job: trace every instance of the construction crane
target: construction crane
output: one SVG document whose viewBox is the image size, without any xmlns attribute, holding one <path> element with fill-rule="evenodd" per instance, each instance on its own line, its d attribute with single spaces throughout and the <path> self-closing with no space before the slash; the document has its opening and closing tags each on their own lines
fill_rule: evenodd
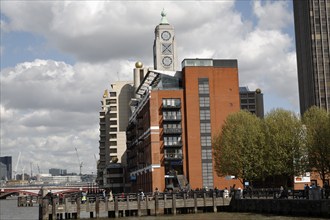
<svg viewBox="0 0 330 220">
<path fill-rule="evenodd" d="M 14 180 L 16 180 L 17 172 L 17 170 L 20 158 L 21 154 L 21 152 L 19 152 L 17 161 L 15 167 L 14 172 L 13 170 L 14 176 Z"/>
<path fill-rule="evenodd" d="M 99 161 L 97 159 L 96 154 L 94 154 L 94 157 L 96 165 L 97 166 Z"/>
<path fill-rule="evenodd" d="M 41 174 L 39 164 L 37 164 L 38 174 Z"/>
<path fill-rule="evenodd" d="M 32 179 L 33 175 L 33 162 L 30 162 L 30 181 Z"/>
<path fill-rule="evenodd" d="M 79 173 L 80 177 L 82 174 L 82 170 L 83 162 L 81 162 L 79 156 L 77 148 L 75 146 L 75 149 L 78 161 L 79 169 Z"/>
</svg>

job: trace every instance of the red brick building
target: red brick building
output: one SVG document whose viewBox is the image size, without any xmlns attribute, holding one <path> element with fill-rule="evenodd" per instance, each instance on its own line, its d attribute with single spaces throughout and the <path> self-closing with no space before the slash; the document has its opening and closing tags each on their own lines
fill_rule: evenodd
<svg viewBox="0 0 330 220">
<path fill-rule="evenodd" d="M 153 191 L 156 187 L 162 190 L 166 189 L 203 188 L 221 188 L 233 186 L 241 187 L 241 183 L 237 180 L 221 178 L 215 173 L 212 148 L 212 136 L 219 132 L 224 121 L 229 114 L 240 110 L 237 60 L 189 59 L 185 59 L 182 63 L 183 68 L 181 72 L 177 71 L 150 70 L 145 77 L 136 92 L 141 95 L 140 101 L 130 102 L 135 109 L 127 127 L 127 145 L 128 171 L 131 177 L 132 190 L 136 191 L 140 189 L 147 191 Z"/>
</svg>

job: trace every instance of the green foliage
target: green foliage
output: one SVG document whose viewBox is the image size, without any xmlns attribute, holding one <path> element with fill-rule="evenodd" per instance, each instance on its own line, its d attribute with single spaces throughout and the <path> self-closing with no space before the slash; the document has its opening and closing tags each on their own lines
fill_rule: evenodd
<svg viewBox="0 0 330 220">
<path fill-rule="evenodd" d="M 263 120 L 248 112 L 242 111 L 232 114 L 228 116 L 220 133 L 213 138 L 213 142 L 215 159 L 215 168 L 219 176 L 234 175 L 240 179 L 255 180 L 261 180 L 268 176 L 283 175 L 298 175 L 305 171 L 305 159 L 306 152 L 304 142 L 303 127 L 299 118 L 292 112 L 281 109 L 276 109 L 267 114 Z"/>
<path fill-rule="evenodd" d="M 324 181 L 330 174 L 330 115 L 323 109 L 316 107 L 312 107 L 304 113 L 303 117 L 303 121 L 306 127 L 306 144 L 308 152 L 308 156 L 309 168 L 311 170 L 315 170 L 320 173 L 321 179 Z"/>
<path fill-rule="evenodd" d="M 304 150 L 303 140 L 302 135 L 302 125 L 298 117 L 292 112 L 285 110 L 281 109 L 277 109 L 272 111 L 265 116 L 265 127 L 264 132 L 266 137 L 267 143 L 265 149 L 267 157 L 263 159 L 268 170 L 268 175 L 281 175 L 285 174 L 291 176 L 300 174 L 302 168 L 301 158 L 303 158 Z"/>
<path fill-rule="evenodd" d="M 234 175 L 240 179 L 254 179 L 261 175 L 264 171 L 264 166 L 262 158 L 262 151 L 264 143 L 264 138 L 262 130 L 263 129 L 261 120 L 247 111 L 242 111 L 229 115 L 220 133 L 214 137 L 213 141 L 215 160 L 215 168 L 219 176 Z"/>
</svg>

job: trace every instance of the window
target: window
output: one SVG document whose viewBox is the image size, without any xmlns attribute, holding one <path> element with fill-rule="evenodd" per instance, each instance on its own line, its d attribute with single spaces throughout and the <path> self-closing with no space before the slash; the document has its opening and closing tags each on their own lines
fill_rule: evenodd
<svg viewBox="0 0 330 220">
<path fill-rule="evenodd" d="M 200 129 L 201 133 L 211 133 L 211 128 L 210 123 L 201 123 L 200 125 Z"/>
<path fill-rule="evenodd" d="M 110 106 L 110 111 L 117 111 L 117 106 Z"/>
<path fill-rule="evenodd" d="M 164 145 L 170 146 L 175 145 L 177 145 L 181 144 L 181 137 L 164 137 Z"/>
<path fill-rule="evenodd" d="M 181 100 L 179 99 L 163 99 L 162 102 L 163 102 L 163 106 L 166 107 L 180 107 L 181 105 Z"/>
<path fill-rule="evenodd" d="M 110 97 L 116 97 L 116 92 L 110 92 Z"/>
<path fill-rule="evenodd" d="M 179 111 L 164 111 L 163 113 L 163 117 L 165 120 L 168 119 L 180 120 L 181 118 L 181 112 Z"/>
<path fill-rule="evenodd" d="M 201 136 L 201 145 L 202 147 L 207 146 L 211 146 L 212 144 L 211 140 L 211 136 Z"/>
<path fill-rule="evenodd" d="M 202 149 L 202 159 L 212 159 L 212 150 L 210 149 Z"/>
<path fill-rule="evenodd" d="M 200 110 L 200 120 L 210 120 L 210 110 L 209 109 L 207 110 Z"/>
<path fill-rule="evenodd" d="M 117 148 L 110 148 L 110 151 L 108 152 L 113 153 L 117 153 Z"/>
<path fill-rule="evenodd" d="M 113 118 L 117 118 L 117 113 L 110 113 L 110 117 Z"/>
<path fill-rule="evenodd" d="M 199 101 L 200 107 L 210 107 L 210 102 L 209 97 L 199 97 Z"/>
<path fill-rule="evenodd" d="M 198 81 L 199 94 L 209 94 L 209 85 L 208 78 L 199 78 Z"/>
<path fill-rule="evenodd" d="M 112 125 L 117 125 L 117 121 L 115 120 L 111 120 L 109 124 Z"/>
</svg>

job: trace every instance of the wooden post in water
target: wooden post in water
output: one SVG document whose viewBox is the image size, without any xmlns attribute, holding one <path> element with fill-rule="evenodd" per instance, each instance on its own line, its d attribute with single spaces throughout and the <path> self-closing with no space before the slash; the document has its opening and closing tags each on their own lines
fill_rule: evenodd
<svg viewBox="0 0 330 220">
<path fill-rule="evenodd" d="M 213 204 L 213 210 L 216 214 L 217 210 L 216 197 L 216 195 L 213 191 L 213 196 L 212 194 L 213 198 L 212 196 Z"/>
<path fill-rule="evenodd" d="M 108 209 L 109 200 L 106 195 L 105 200 L 105 210 L 108 214 L 109 208 Z"/>
<path fill-rule="evenodd" d="M 176 194 L 174 193 L 172 193 L 172 214 L 175 215 L 176 215 Z"/>
<path fill-rule="evenodd" d="M 99 218 L 99 209 L 100 201 L 99 196 L 96 196 L 96 202 L 95 206 L 96 218 Z"/>
<path fill-rule="evenodd" d="M 57 219 L 56 214 L 56 198 L 53 197 L 52 202 L 52 218 L 53 220 Z"/>
<path fill-rule="evenodd" d="M 39 205 L 39 220 L 48 220 L 49 218 L 48 208 L 49 202 L 47 198 L 43 198 L 42 200 L 42 204 Z"/>
<path fill-rule="evenodd" d="M 22 198 L 23 197 L 19 196 L 17 202 L 17 206 L 20 207 L 21 206 L 21 202 Z"/>
<path fill-rule="evenodd" d="M 205 212 L 206 202 L 206 194 L 207 193 L 203 192 L 203 202 L 204 208 L 203 208 Z"/>
<path fill-rule="evenodd" d="M 122 217 L 126 217 L 126 210 L 124 206 L 123 208 L 123 212 Z M 123 203 L 125 198 L 124 197 L 120 197 L 122 198 L 122 201 Z M 127 207 L 126 206 L 126 208 L 127 208 Z"/>
<path fill-rule="evenodd" d="M 157 193 L 155 196 L 155 216 L 157 216 L 159 211 L 158 208 L 159 210 L 159 199 Z"/>
<path fill-rule="evenodd" d="M 126 198 L 126 204 L 128 212 L 128 217 L 130 214 L 130 208 L 129 203 L 130 205 L 129 200 L 129 195 L 127 195 Z"/>
<path fill-rule="evenodd" d="M 187 196 L 187 194 L 185 192 L 183 195 L 184 205 L 185 209 L 187 206 L 186 202 Z"/>
<path fill-rule="evenodd" d="M 39 205 L 39 220 L 47 220 L 49 219 L 49 215 L 48 210 L 49 201 L 45 196 L 47 195 L 48 191 L 48 189 L 43 187 L 40 190 L 41 202 Z"/>
<path fill-rule="evenodd" d="M 114 201 L 115 216 L 115 218 L 119 218 L 118 202 L 118 196 L 115 196 Z"/>
<path fill-rule="evenodd" d="M 80 219 L 81 204 L 81 199 L 79 196 L 76 198 L 77 210 L 77 214 L 76 218 L 79 219 Z"/>
<path fill-rule="evenodd" d="M 197 213 L 198 209 L 197 208 L 197 195 L 195 191 L 194 194 L 194 213 Z"/>
<path fill-rule="evenodd" d="M 142 216 L 141 211 L 141 203 L 140 196 L 138 193 L 137 197 L 137 201 L 138 205 L 137 203 L 138 207 L 138 216 L 141 217 Z"/>
<path fill-rule="evenodd" d="M 68 213 L 68 209 L 69 205 L 68 202 L 68 198 L 66 197 L 63 198 L 64 206 L 64 211 L 65 215 L 64 213 L 64 218 L 67 219 L 69 218 Z"/>
<path fill-rule="evenodd" d="M 149 215 L 148 210 L 148 199 L 149 201 L 148 194 L 145 198 L 146 203 L 145 201 L 145 203 L 147 215 Z"/>
<path fill-rule="evenodd" d="M 164 213 L 167 214 L 169 213 L 167 213 L 168 211 L 166 207 L 167 197 L 166 193 L 164 193 L 164 194 Z"/>
</svg>

